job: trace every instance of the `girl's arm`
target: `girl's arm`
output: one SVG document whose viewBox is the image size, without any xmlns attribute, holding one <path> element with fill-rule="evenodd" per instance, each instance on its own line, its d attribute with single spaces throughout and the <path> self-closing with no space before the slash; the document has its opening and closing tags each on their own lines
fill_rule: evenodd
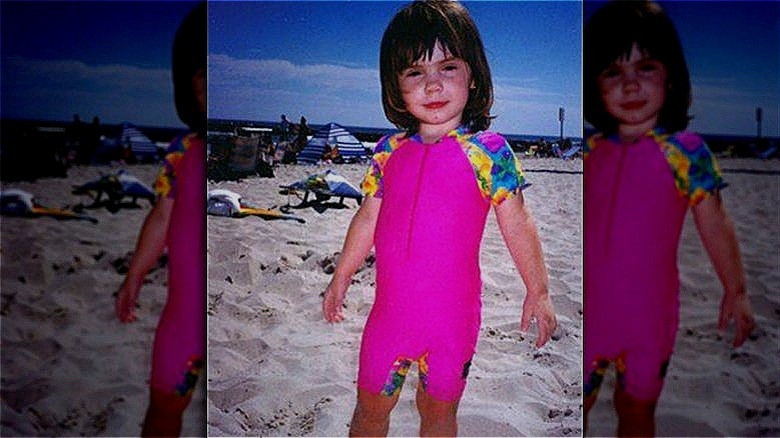
<svg viewBox="0 0 780 438">
<path fill-rule="evenodd" d="M 733 224 L 724 207 L 719 192 L 704 200 L 692 208 L 696 226 L 709 257 L 724 289 L 724 295 L 721 302 L 718 323 L 718 329 L 725 329 L 732 317 L 736 324 L 736 333 L 733 345 L 737 347 L 743 344 L 755 327 L 755 322 L 745 288 L 745 276 L 742 265 L 740 252 Z"/>
<path fill-rule="evenodd" d="M 530 326 L 531 321 L 534 317 L 538 325 L 538 333 L 536 343 L 537 348 L 543 346 L 550 338 L 557 325 L 555 314 L 548 293 L 548 278 L 541 247 L 536 228 L 530 212 L 525 205 L 522 193 L 518 193 L 517 196 L 507 199 L 495 208 L 498 224 L 507 247 L 519 272 L 526 286 L 527 294 L 523 304 L 520 329 L 525 332 Z"/>
<path fill-rule="evenodd" d="M 147 216 L 143 224 L 136 244 L 135 251 L 130 263 L 125 279 L 118 292 L 115 307 L 116 314 L 120 321 L 125 322 L 136 321 L 135 306 L 143 280 L 148 271 L 154 266 L 163 250 L 174 201 L 173 198 L 159 197 L 154 206 Z"/>
<path fill-rule="evenodd" d="M 342 312 L 342 306 L 347 289 L 350 284 L 352 276 L 364 261 L 373 245 L 374 232 L 381 203 L 381 199 L 370 196 L 366 196 L 361 206 L 351 221 L 335 271 L 329 285 L 325 290 L 322 308 L 324 318 L 329 322 L 341 322 L 344 318 Z"/>
</svg>

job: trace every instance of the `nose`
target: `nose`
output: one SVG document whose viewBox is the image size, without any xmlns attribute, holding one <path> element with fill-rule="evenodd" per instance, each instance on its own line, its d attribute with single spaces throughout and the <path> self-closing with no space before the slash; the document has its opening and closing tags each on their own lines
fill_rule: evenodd
<svg viewBox="0 0 780 438">
<path fill-rule="evenodd" d="M 630 69 L 623 72 L 622 77 L 622 83 L 624 91 L 636 91 L 639 87 L 638 76 L 636 71 Z"/>
<path fill-rule="evenodd" d="M 428 93 L 436 92 L 441 90 L 442 84 L 440 76 L 436 72 L 431 74 L 427 75 L 425 83 L 425 92 Z"/>
</svg>

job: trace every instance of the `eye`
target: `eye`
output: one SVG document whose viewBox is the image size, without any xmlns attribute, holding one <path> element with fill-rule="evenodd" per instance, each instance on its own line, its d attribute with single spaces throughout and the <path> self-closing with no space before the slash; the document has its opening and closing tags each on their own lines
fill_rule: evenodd
<svg viewBox="0 0 780 438">
<path fill-rule="evenodd" d="M 459 67 L 457 64 L 453 63 L 451 64 L 447 64 L 443 66 L 443 70 L 446 71 L 455 71 L 459 69 Z"/>
<path fill-rule="evenodd" d="M 409 69 L 404 70 L 401 75 L 404 78 L 412 78 L 420 76 L 422 73 L 418 70 L 413 68 L 409 68 Z"/>
<path fill-rule="evenodd" d="M 659 71 L 663 68 L 663 64 L 661 62 L 653 60 L 647 60 L 641 62 L 638 66 L 638 71 L 645 73 L 655 73 Z"/>
<path fill-rule="evenodd" d="M 620 68 L 616 66 L 611 66 L 607 68 L 599 75 L 604 79 L 612 79 L 617 77 L 620 76 L 621 72 Z"/>
</svg>

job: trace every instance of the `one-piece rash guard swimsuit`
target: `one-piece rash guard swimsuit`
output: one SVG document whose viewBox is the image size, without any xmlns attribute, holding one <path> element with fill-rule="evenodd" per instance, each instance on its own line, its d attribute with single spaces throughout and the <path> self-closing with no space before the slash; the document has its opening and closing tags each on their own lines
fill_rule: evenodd
<svg viewBox="0 0 780 438">
<path fill-rule="evenodd" d="M 654 129 L 634 144 L 623 144 L 615 137 L 593 136 L 587 143 L 584 167 L 584 310 L 587 316 L 584 332 L 584 355 L 585 397 L 595 395 L 609 363 L 615 362 L 619 381 L 626 393 L 640 400 L 655 400 L 660 394 L 667 365 L 672 352 L 678 325 L 680 283 L 677 266 L 677 251 L 684 218 L 689 206 L 693 206 L 725 185 L 712 154 L 699 136 L 685 131 L 668 136 L 662 129 Z"/>
<path fill-rule="evenodd" d="M 152 357 L 151 387 L 164 392 L 186 396 L 190 394 L 204 365 L 205 351 L 205 161 L 205 142 L 193 133 L 178 138 L 171 143 L 167 152 L 164 165 L 154 185 L 155 190 L 159 196 L 174 199 L 167 235 L 168 261 L 168 296 L 156 330 Z"/>
<path fill-rule="evenodd" d="M 358 387 L 376 394 L 395 395 L 399 391 L 410 365 L 417 360 L 422 385 L 429 395 L 440 400 L 453 401 L 462 395 L 480 324 L 481 292 L 479 249 L 490 204 L 497 205 L 527 185 L 519 163 L 505 139 L 492 132 L 470 133 L 462 127 L 452 131 L 435 144 L 423 144 L 419 135 L 408 137 L 403 133 L 383 138 L 377 145 L 369 168 L 362 184 L 364 194 L 382 199 L 374 235 L 377 276 L 375 301 L 367 321 L 361 345 Z"/>
</svg>

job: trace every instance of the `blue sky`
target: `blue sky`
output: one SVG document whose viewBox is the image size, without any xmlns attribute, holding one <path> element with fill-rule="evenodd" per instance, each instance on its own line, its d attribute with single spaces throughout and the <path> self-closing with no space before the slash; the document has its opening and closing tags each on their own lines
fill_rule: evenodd
<svg viewBox="0 0 780 438">
<path fill-rule="evenodd" d="M 172 41 L 179 23 L 195 4 L 191 2 L 103 2 L 97 1 L 81 2 L 48 1 L 24 2 L 2 0 L 0 4 L 0 43 L 2 48 L 0 92 L 2 117 L 59 120 L 70 120 L 77 112 L 84 121 L 96 116 L 106 123 L 131 122 L 142 125 L 183 127 L 175 112 L 170 69 Z"/>
<path fill-rule="evenodd" d="M 692 90 L 692 105 L 689 113 L 694 116 L 688 128 L 701 133 L 716 134 L 756 135 L 755 109 L 760 106 L 763 110 L 762 135 L 767 136 L 780 136 L 780 1 L 658 1 L 675 24 L 682 42 L 691 76 Z M 584 5 L 585 20 L 602 2 L 586 1 Z"/>
<path fill-rule="evenodd" d="M 84 2 L 52 1 L 25 2 L 2 0 L 0 4 L 0 113 L 5 117 L 70 120 L 75 112 L 87 121 L 96 115 L 109 124 L 127 120 L 138 124 L 181 127 L 173 105 L 169 52 L 177 25 L 194 4 L 180 1 Z M 313 123 L 337 121 L 352 125 L 390 127 L 381 110 L 377 69 L 379 40 L 388 21 L 403 2 L 264 2 L 224 2 L 211 0 L 209 6 L 210 67 L 209 116 L 277 120 L 282 112 L 295 121 L 303 114 Z M 763 135 L 780 135 L 780 2 L 675 1 L 662 3 L 678 26 L 692 75 L 693 99 L 691 128 L 703 133 L 755 135 L 755 107 L 763 107 Z M 477 2 L 465 2 L 481 30 L 493 72 L 496 96 L 494 129 L 507 133 L 558 135 L 557 107 L 566 107 L 565 135 L 580 135 L 580 76 L 581 4 L 577 2 Z M 586 18 L 594 2 L 584 4 Z"/>
<path fill-rule="evenodd" d="M 230 2 L 209 3 L 209 117 L 276 121 L 283 113 L 296 122 L 302 114 L 312 123 L 337 122 L 348 125 L 392 128 L 382 112 L 378 67 L 379 44 L 386 25 L 404 3 L 392 2 Z M 494 80 L 495 96 L 493 129 L 509 134 L 559 135 L 558 108 L 565 107 L 564 135 L 581 136 L 581 4 L 573 1 L 556 2 L 464 2 L 480 29 Z"/>
</svg>

